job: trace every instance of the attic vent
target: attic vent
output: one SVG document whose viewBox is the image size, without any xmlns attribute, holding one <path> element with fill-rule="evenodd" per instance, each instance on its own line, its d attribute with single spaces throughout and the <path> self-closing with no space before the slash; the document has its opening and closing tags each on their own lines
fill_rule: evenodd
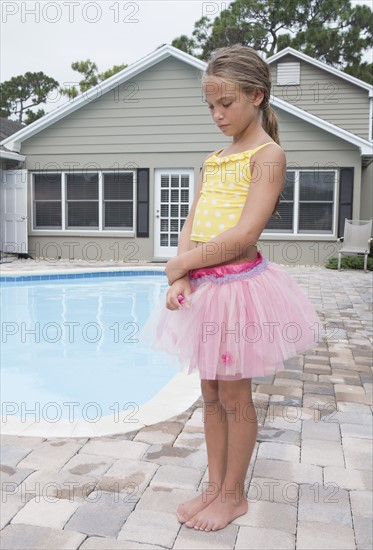
<svg viewBox="0 0 373 550">
<path fill-rule="evenodd" d="M 300 85 L 300 62 L 290 62 L 288 63 L 277 63 L 277 85 Z"/>
</svg>

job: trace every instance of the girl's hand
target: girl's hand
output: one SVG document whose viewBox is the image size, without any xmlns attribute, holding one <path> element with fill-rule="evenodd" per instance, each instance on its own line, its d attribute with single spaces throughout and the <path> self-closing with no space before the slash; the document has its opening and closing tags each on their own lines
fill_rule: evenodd
<svg viewBox="0 0 373 550">
<path fill-rule="evenodd" d="M 181 294 L 186 299 L 191 293 L 191 287 L 188 276 L 184 276 L 173 283 L 168 290 L 166 297 L 166 305 L 167 309 L 174 310 L 181 309 L 184 307 L 178 298 Z"/>
<path fill-rule="evenodd" d="M 177 256 L 168 261 L 166 265 L 165 271 L 168 279 L 169 285 L 171 285 L 176 281 L 186 275 L 185 270 L 184 272 L 180 266 L 180 262 Z"/>
</svg>

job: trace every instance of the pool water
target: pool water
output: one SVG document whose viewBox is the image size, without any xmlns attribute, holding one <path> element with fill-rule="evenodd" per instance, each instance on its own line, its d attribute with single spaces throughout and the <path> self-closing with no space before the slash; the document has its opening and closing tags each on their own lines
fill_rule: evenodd
<svg viewBox="0 0 373 550">
<path fill-rule="evenodd" d="M 121 413 L 135 414 L 136 409 L 154 396 L 178 373 L 178 361 L 164 353 L 151 351 L 143 347 L 136 336 L 167 285 L 165 275 L 130 276 L 123 277 L 103 277 L 72 279 L 11 282 L 1 283 L 1 327 L 2 331 L 1 358 L 1 389 L 2 413 L 29 418 L 51 420 L 83 418 L 94 423 L 96 417 Z"/>
</svg>

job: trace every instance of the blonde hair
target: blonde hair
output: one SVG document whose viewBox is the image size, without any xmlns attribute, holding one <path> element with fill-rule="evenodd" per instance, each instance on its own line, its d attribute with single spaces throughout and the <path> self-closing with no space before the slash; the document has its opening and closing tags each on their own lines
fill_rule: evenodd
<svg viewBox="0 0 373 550">
<path fill-rule="evenodd" d="M 228 47 L 220 48 L 213 51 L 208 62 L 203 78 L 210 76 L 215 76 L 239 86 L 240 90 L 245 93 L 250 93 L 256 90 L 262 91 L 264 96 L 260 106 L 262 117 L 262 125 L 266 133 L 278 144 L 280 144 L 277 115 L 270 106 L 271 82 L 271 76 L 269 66 L 259 55 L 254 49 L 238 44 Z M 278 205 L 280 201 L 280 197 L 278 197 L 272 216 L 276 214 Z"/>
</svg>

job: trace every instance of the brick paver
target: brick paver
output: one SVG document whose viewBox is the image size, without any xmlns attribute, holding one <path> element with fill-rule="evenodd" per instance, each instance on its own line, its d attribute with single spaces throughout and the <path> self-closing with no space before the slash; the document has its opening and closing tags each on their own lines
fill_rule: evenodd
<svg viewBox="0 0 373 550">
<path fill-rule="evenodd" d="M 174 549 L 291 550 L 367 550 L 373 547 L 371 535 L 372 485 L 371 452 L 372 428 L 372 368 L 371 277 L 363 272 L 349 271 L 338 272 L 316 267 L 299 267 L 288 269 L 314 303 L 330 334 L 316 348 L 288 360 L 283 371 L 269 377 L 253 379 L 254 400 L 259 422 L 258 436 L 247 478 L 249 511 L 222 531 L 208 533 L 191 530 L 178 523 L 175 512 L 179 503 L 198 494 L 207 478 L 207 461 L 201 399 L 179 416 L 122 436 L 86 438 L 60 438 L 2 435 L 1 474 L 1 548 L 108 550 Z M 28 271 L 86 268 L 82 262 L 62 262 L 58 263 L 19 261 L 4 265 L 4 274 Z M 101 263 L 106 268 L 113 264 Z"/>
</svg>

